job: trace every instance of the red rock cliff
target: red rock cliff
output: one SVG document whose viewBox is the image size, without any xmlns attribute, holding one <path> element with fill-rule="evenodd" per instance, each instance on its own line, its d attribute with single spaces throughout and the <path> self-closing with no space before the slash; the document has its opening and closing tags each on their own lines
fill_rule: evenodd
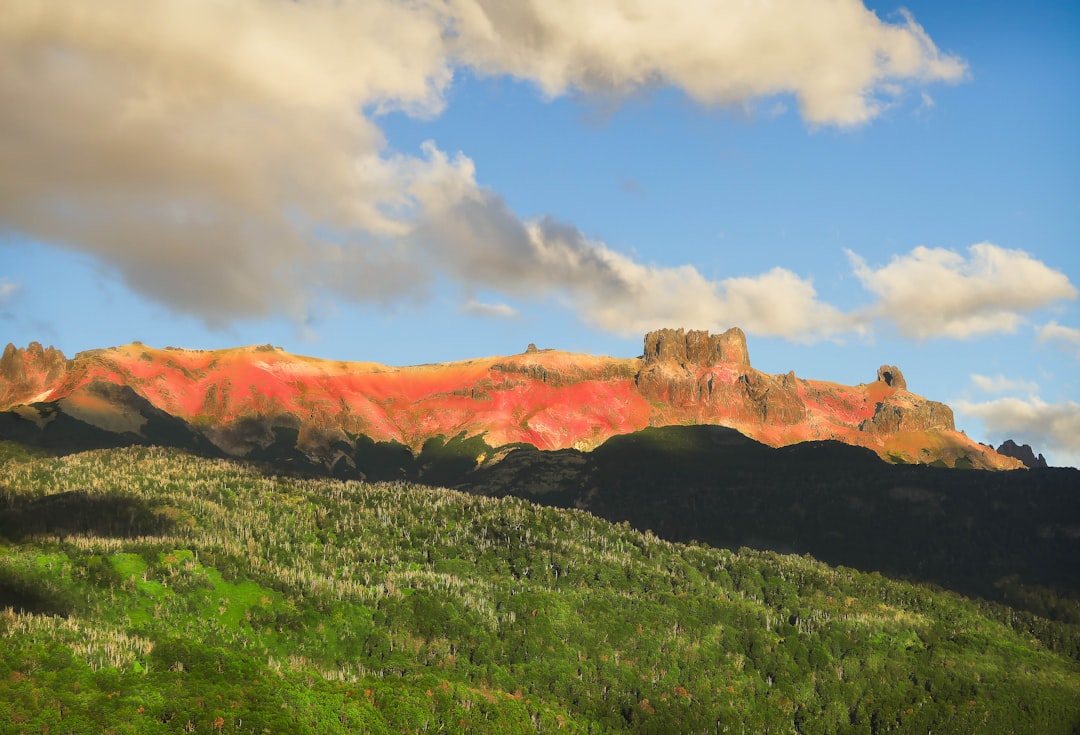
<svg viewBox="0 0 1080 735">
<path fill-rule="evenodd" d="M 18 403 L 30 402 L 38 395 L 62 381 L 70 364 L 61 352 L 52 347 L 44 348 L 37 342 L 31 342 L 26 349 L 20 349 L 9 343 L 0 357 L 0 406 L 8 406 Z"/>
<path fill-rule="evenodd" d="M 335 440 L 362 434 L 377 440 L 395 440 L 417 449 L 433 435 L 485 434 L 489 445 L 523 441 L 544 449 L 593 447 L 614 435 L 669 424 L 722 424 L 775 447 L 808 440 L 833 439 L 867 447 L 892 460 L 952 464 L 962 458 L 979 467 L 1011 467 L 1019 463 L 956 433 L 949 408 L 909 392 L 898 368 L 884 365 L 872 383 L 854 386 L 762 373 L 751 367 L 744 333 L 735 327 L 719 335 L 693 330 L 658 330 L 645 336 L 643 358 L 622 359 L 531 349 L 519 355 L 401 368 L 365 363 L 341 363 L 291 355 L 268 346 L 215 351 L 160 350 L 138 344 L 81 353 L 69 362 L 57 351 L 34 344 L 22 351 L 9 346 L 0 362 L 0 410 L 40 402 L 61 401 L 73 410 L 103 412 L 111 410 L 89 386 L 105 382 L 128 386 L 158 408 L 191 423 L 224 450 L 241 454 L 265 439 L 268 422 L 298 428 L 301 448 L 315 453 Z"/>
</svg>

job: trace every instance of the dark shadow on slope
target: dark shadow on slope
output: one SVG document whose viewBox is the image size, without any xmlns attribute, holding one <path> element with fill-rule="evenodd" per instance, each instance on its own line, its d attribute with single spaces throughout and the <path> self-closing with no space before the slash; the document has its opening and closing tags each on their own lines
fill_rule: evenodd
<svg viewBox="0 0 1080 735">
<path fill-rule="evenodd" d="M 23 578 L 12 570 L 0 568 L 0 610 L 11 608 L 16 612 L 44 615 L 52 615 L 67 616 L 72 610 L 70 603 L 60 594 L 54 591 L 45 589 L 40 585 Z"/>
<path fill-rule="evenodd" d="M 720 426 L 658 428 L 613 438 L 592 452 L 518 450 L 497 464 L 478 470 L 462 488 L 491 495 L 514 495 L 550 505 L 581 508 L 614 522 L 625 521 L 672 541 L 696 540 L 720 547 L 747 547 L 810 555 L 828 563 L 924 582 L 1054 616 L 1054 595 L 1073 608 L 1080 592 L 1080 470 L 1058 468 L 996 472 L 887 464 L 868 450 L 835 442 L 815 442 L 774 449 Z"/>
<path fill-rule="evenodd" d="M 125 496 L 105 496 L 91 495 L 83 491 L 73 491 L 31 498 L 0 488 L 0 536 L 12 541 L 17 541 L 36 536 L 49 536 L 92 535 L 106 537 L 131 538 L 140 536 L 165 534 L 172 530 L 173 522 L 158 514 L 147 504 L 138 499 Z"/>
<path fill-rule="evenodd" d="M 1080 470 L 1052 468 L 996 472 L 887 464 L 867 449 L 834 442 L 811 442 L 774 449 L 720 426 L 661 427 L 614 437 L 590 453 L 574 450 L 542 451 L 528 445 L 492 448 L 480 436 L 430 439 L 416 456 L 403 444 L 355 436 L 334 442 L 314 456 L 300 449 L 297 429 L 271 421 L 256 432 L 262 439 L 242 458 L 263 463 L 267 472 L 368 480 L 413 481 L 495 496 L 514 495 L 552 506 L 581 508 L 614 522 L 625 521 L 672 541 L 698 540 L 722 548 L 748 547 L 811 555 L 826 562 L 937 585 L 1054 617 L 1080 600 Z M 54 404 L 36 404 L 36 422 L 14 412 L 0 413 L 0 435 L 63 451 L 134 444 L 163 444 L 214 457 L 225 454 L 190 425 L 160 412 L 132 392 L 108 396 L 111 403 L 146 418 L 138 435 L 113 433 L 81 421 Z M 85 519 L 101 515 L 96 508 L 66 514 L 24 507 L 25 524 L 39 533 L 103 533 L 155 532 L 137 509 L 112 509 L 104 529 Z M 15 533 L 24 521 L 0 521 L 0 533 Z"/>
<path fill-rule="evenodd" d="M 82 451 L 136 445 L 154 445 L 182 448 L 204 456 L 221 457 L 225 454 L 188 423 L 159 409 L 129 387 L 96 381 L 84 388 L 101 406 L 101 426 L 74 415 L 64 400 L 32 404 L 16 410 L 0 412 L 0 438 L 49 449 L 64 454 Z M 109 428 L 112 423 L 118 426 L 138 425 L 137 431 Z"/>
</svg>

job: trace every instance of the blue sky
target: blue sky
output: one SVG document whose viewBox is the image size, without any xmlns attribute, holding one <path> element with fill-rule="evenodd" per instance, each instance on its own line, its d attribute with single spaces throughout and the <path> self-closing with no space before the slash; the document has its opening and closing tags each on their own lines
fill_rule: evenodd
<svg viewBox="0 0 1080 735">
<path fill-rule="evenodd" d="M 980 442 L 1027 441 L 1056 464 L 1080 464 L 1080 247 L 1080 9 L 1069 3 L 891 3 L 753 1 L 437 2 L 193 2 L 23 0 L 0 25 L 0 324 L 2 342 L 52 344 L 68 353 L 134 341 L 202 349 L 268 342 L 301 354 L 402 365 L 519 352 L 528 344 L 620 356 L 640 355 L 642 332 L 655 326 L 746 329 L 755 368 L 847 383 L 869 382 L 882 363 L 899 365 L 913 391 L 954 406 L 958 426 Z"/>
</svg>

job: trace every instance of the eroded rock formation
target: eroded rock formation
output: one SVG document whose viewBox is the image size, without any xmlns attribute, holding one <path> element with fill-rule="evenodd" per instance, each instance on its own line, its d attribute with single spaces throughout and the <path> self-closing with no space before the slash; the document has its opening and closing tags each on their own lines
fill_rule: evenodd
<svg viewBox="0 0 1080 735">
<path fill-rule="evenodd" d="M 647 400 L 685 409 L 695 409 L 699 423 L 711 423 L 707 416 L 722 413 L 737 421 L 794 424 L 805 419 L 805 406 L 800 397 L 794 372 L 783 376 L 767 375 L 751 368 L 744 331 L 736 327 L 716 336 L 702 330 L 661 329 L 645 335 L 643 366 L 636 378 L 637 388 Z"/>
<path fill-rule="evenodd" d="M 907 390 L 907 385 L 903 375 L 899 368 L 895 366 L 882 365 L 878 370 L 877 375 L 877 380 L 884 383 L 890 387 L 900 390 Z"/>
<path fill-rule="evenodd" d="M 542 449 L 592 449 L 612 436 L 636 432 L 649 426 L 702 424 L 728 426 L 773 447 L 814 440 L 836 440 L 869 448 L 892 461 L 960 463 L 981 467 L 1017 467 L 1021 461 L 1003 456 L 955 431 L 950 407 L 909 392 L 897 366 L 882 366 L 874 383 L 852 386 L 758 371 L 751 366 L 744 332 L 734 327 L 717 336 L 703 330 L 661 329 L 645 335 L 643 358 L 621 359 L 530 348 L 517 355 L 401 368 L 298 357 L 268 346 L 215 351 L 161 350 L 140 344 L 83 352 L 68 362 L 60 352 L 33 344 L 23 351 L 9 346 L 0 359 L 0 411 L 9 411 L 14 426 L 42 405 L 103 429 L 145 434 L 140 421 L 150 415 L 145 407 L 136 409 L 128 392 L 113 394 L 102 385 L 124 386 L 153 408 L 179 420 L 226 453 L 243 456 L 280 450 L 285 442 L 308 457 L 336 457 L 335 445 L 359 440 L 398 442 L 417 452 L 432 437 L 481 436 L 492 447 L 524 442 Z"/>
<path fill-rule="evenodd" d="M 860 423 L 860 430 L 879 435 L 895 434 L 901 432 L 910 432 L 936 430 L 955 431 L 954 417 L 951 408 L 944 404 L 926 399 L 911 401 L 897 397 L 884 400 L 876 404 L 873 416 Z"/>
<path fill-rule="evenodd" d="M 693 365 L 707 367 L 722 363 L 729 363 L 750 366 L 745 334 L 740 328 L 734 327 L 718 335 L 711 335 L 707 330 L 662 329 L 650 332 L 645 336 L 644 359 L 646 365 L 656 362 L 672 362 L 684 365 Z"/>
<path fill-rule="evenodd" d="M 62 352 L 51 347 L 45 348 L 38 342 L 31 342 L 26 349 L 19 349 L 9 342 L 0 358 L 0 402 L 5 403 L 22 400 L 40 393 L 63 377 L 70 364 Z"/>
</svg>

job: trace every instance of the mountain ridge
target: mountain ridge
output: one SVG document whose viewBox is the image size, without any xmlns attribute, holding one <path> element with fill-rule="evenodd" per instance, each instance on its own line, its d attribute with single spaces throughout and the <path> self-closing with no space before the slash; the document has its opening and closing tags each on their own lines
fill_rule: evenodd
<svg viewBox="0 0 1080 735">
<path fill-rule="evenodd" d="M 158 349 L 139 343 L 81 352 L 71 359 L 36 342 L 24 350 L 9 344 L 0 358 L 0 411 L 7 412 L 9 426 L 26 419 L 47 432 L 50 412 L 64 412 L 107 432 L 125 426 L 137 437 L 130 405 L 103 398 L 102 384 L 126 386 L 153 408 L 185 423 L 226 455 L 244 456 L 275 443 L 279 430 L 296 431 L 296 449 L 329 465 L 336 460 L 335 444 L 354 445 L 358 437 L 403 444 L 416 454 L 433 437 L 480 436 L 493 447 L 525 443 L 544 450 L 572 448 L 590 450 L 610 438 L 651 427 L 675 425 L 722 425 L 776 448 L 805 441 L 834 440 L 870 449 L 887 461 L 996 469 L 1018 469 L 1022 464 L 956 432 L 950 407 L 912 393 L 897 366 L 881 366 L 872 382 L 855 386 L 760 372 L 751 366 L 744 332 L 736 327 L 716 336 L 701 330 L 661 329 L 645 335 L 643 356 L 623 359 L 531 347 L 520 354 L 402 367 L 366 362 L 345 362 L 294 355 L 269 345 L 213 350 Z"/>
</svg>

